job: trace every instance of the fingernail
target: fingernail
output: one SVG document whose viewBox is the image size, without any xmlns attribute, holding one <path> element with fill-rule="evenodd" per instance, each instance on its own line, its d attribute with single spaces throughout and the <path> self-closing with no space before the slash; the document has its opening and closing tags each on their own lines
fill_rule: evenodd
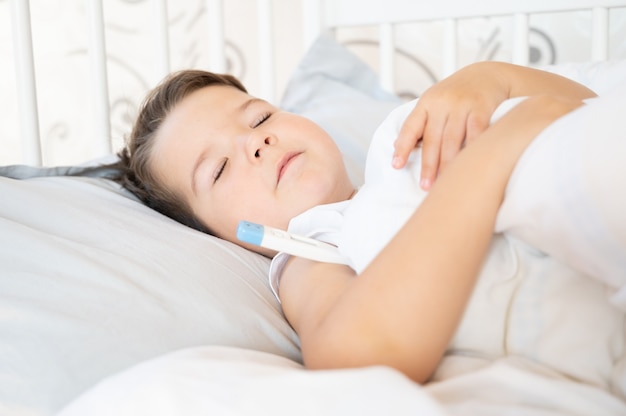
<svg viewBox="0 0 626 416">
<path fill-rule="evenodd" d="M 401 165 L 401 158 L 397 156 L 394 156 L 392 160 L 392 166 L 396 168 L 399 168 Z"/>
<path fill-rule="evenodd" d="M 425 178 L 420 181 L 420 185 L 423 190 L 427 190 L 429 189 L 431 184 L 429 180 Z"/>
</svg>

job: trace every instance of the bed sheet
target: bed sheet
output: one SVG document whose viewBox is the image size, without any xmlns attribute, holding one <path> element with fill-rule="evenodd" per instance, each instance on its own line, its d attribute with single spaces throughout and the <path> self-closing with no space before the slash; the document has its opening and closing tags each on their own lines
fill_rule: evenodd
<svg viewBox="0 0 626 416">
<path fill-rule="evenodd" d="M 625 311 L 608 302 L 609 291 L 603 274 L 592 278 L 583 269 L 571 267 L 514 237 L 500 236 L 493 241 L 510 249 L 513 261 L 505 263 L 514 269 L 490 281 L 481 281 L 475 292 L 482 298 L 472 303 L 447 354 L 430 383 L 420 387 L 393 369 L 380 367 L 326 371 L 307 371 L 295 362 L 275 355 L 229 348 L 204 347 L 176 352 L 136 366 L 106 380 L 65 408 L 61 416 L 89 414 L 148 415 L 185 414 L 312 414 L 339 415 L 356 413 L 366 415 L 390 414 L 469 415 L 626 415 L 626 356 Z M 526 154 L 508 192 L 534 205 L 535 209 L 510 210 L 516 221 L 535 220 L 537 212 L 552 211 L 550 195 L 559 196 L 538 170 L 549 195 L 544 194 L 537 177 L 530 175 L 531 183 L 524 185 L 524 169 L 535 170 L 532 158 L 549 158 L 555 140 L 569 140 L 566 152 L 558 152 L 563 158 L 582 152 L 579 146 L 590 133 L 586 125 L 592 121 L 610 129 L 620 123 L 623 96 L 617 88 L 615 93 L 591 104 L 582 111 L 571 116 L 577 123 L 556 123 L 538 141 L 547 147 L 536 147 Z M 623 143 L 625 126 L 614 131 L 598 130 L 604 135 L 595 143 L 605 153 L 611 139 Z M 623 190 L 611 171 L 596 180 L 616 186 L 612 195 L 623 198 Z M 601 211 L 600 217 L 624 226 L 622 211 L 607 215 Z M 558 247 L 569 246 L 560 240 L 551 242 Z M 465 334 L 463 343 L 456 343 L 459 333 Z M 570 163 L 567 168 L 576 170 L 580 166 Z M 583 155 L 593 150 L 583 147 Z M 589 171 L 599 171 L 596 164 Z M 513 227 L 521 223 L 513 222 L 507 225 Z"/>
<path fill-rule="evenodd" d="M 226 347 L 200 347 L 176 352 L 142 364 L 108 379 L 61 411 L 58 416 L 108 415 L 127 416 L 169 416 L 177 413 L 191 416 L 211 414 L 230 415 L 312 415 L 343 416 L 347 414 L 371 415 L 390 414 L 398 416 L 422 414 L 431 416 L 472 415 L 480 416 L 523 415 L 529 416 L 584 415 L 616 416 L 626 414 L 626 403 L 601 389 L 569 379 L 518 357 L 509 357 L 490 362 L 468 357 L 452 357 L 448 365 L 472 370 L 421 387 L 393 369 L 382 367 L 320 371 L 308 371 L 292 361 L 274 355 Z"/>
</svg>

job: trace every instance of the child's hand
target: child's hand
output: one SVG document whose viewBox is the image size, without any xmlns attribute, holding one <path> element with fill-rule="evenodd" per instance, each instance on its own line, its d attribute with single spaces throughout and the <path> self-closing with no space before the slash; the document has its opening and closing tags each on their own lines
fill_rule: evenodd
<svg viewBox="0 0 626 416">
<path fill-rule="evenodd" d="M 422 146 L 421 188 L 428 190 L 441 170 L 454 158 L 466 142 L 470 142 L 488 127 L 491 116 L 499 104 L 507 98 L 509 94 L 507 83 L 502 81 L 496 74 L 486 70 L 484 65 L 470 65 L 431 87 L 421 96 L 417 104 L 404 123 L 395 144 L 395 151 L 392 163 L 395 168 L 401 168 L 405 165 L 410 152 L 421 140 Z"/>
</svg>

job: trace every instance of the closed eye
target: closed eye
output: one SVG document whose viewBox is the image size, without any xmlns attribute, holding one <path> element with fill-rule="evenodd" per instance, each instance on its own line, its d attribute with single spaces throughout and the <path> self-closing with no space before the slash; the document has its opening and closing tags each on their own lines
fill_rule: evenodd
<svg viewBox="0 0 626 416">
<path fill-rule="evenodd" d="M 269 112 L 265 112 L 258 118 L 255 121 L 252 125 L 253 128 L 255 128 L 259 126 L 269 119 L 271 115 L 271 113 Z"/>
<path fill-rule="evenodd" d="M 221 177 L 223 172 L 226 167 L 228 160 L 229 159 L 223 159 L 216 170 L 213 175 L 214 180 L 213 183 L 216 183 L 219 178 Z"/>
</svg>

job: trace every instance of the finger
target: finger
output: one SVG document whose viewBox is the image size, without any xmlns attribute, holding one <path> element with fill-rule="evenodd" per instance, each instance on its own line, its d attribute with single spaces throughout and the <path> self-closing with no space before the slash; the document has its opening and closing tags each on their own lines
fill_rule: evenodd
<svg viewBox="0 0 626 416">
<path fill-rule="evenodd" d="M 392 161 L 392 166 L 397 169 L 404 167 L 411 152 L 422 138 L 424 126 L 427 120 L 427 113 L 420 107 L 418 103 L 405 120 L 401 128 L 397 138 L 394 143 L 394 153 Z"/>
<path fill-rule="evenodd" d="M 466 123 L 466 142 L 470 143 L 474 140 L 489 126 L 490 122 L 490 112 L 481 112 L 473 111 L 468 115 Z"/>
<path fill-rule="evenodd" d="M 443 129 L 446 122 L 446 118 L 435 118 L 433 115 L 428 121 L 425 127 L 422 145 L 422 157 L 421 178 L 420 185 L 424 190 L 428 190 L 434 181 L 439 167 L 441 148 L 442 144 L 441 142 Z"/>
<path fill-rule="evenodd" d="M 465 140 L 466 130 L 466 117 L 463 115 L 460 116 L 450 117 L 444 129 L 442 137 L 442 143 L 438 175 L 447 165 L 458 154 L 462 147 Z"/>
</svg>

